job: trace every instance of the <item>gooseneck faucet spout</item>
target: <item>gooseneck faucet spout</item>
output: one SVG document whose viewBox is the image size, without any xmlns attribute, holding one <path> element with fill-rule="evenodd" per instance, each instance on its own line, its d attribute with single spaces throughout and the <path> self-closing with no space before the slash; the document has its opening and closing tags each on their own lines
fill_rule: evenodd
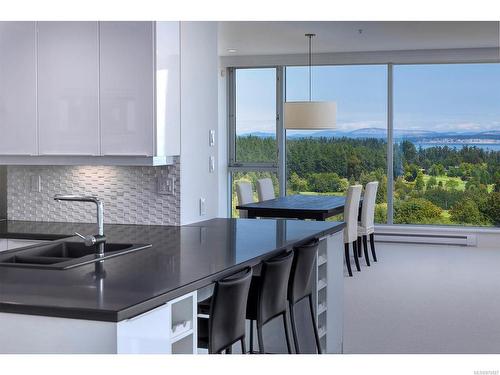
<svg viewBox="0 0 500 375">
<path fill-rule="evenodd" d="M 78 233 L 75 233 L 84 240 L 86 245 L 89 246 L 97 245 L 97 254 L 101 256 L 104 255 L 104 244 L 106 240 L 104 233 L 104 211 L 103 202 L 94 196 L 74 195 L 55 195 L 53 200 L 60 201 L 87 202 L 90 202 L 96 204 L 97 210 L 97 215 L 98 235 L 94 236 L 84 236 Z"/>
</svg>

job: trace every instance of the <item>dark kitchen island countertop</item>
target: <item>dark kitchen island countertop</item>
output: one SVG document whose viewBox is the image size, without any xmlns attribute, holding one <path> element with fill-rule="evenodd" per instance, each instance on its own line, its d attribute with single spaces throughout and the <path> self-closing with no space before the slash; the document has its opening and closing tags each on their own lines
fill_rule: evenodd
<svg viewBox="0 0 500 375">
<path fill-rule="evenodd" d="M 345 224 L 341 222 L 322 222 L 276 219 L 255 220 L 251 219 L 227 219 L 219 218 L 182 226 L 104 225 L 108 242 L 152 244 L 150 248 L 103 261 L 104 273 L 96 274 L 94 265 L 87 265 L 68 270 L 42 270 L 0 266 L 0 312 L 116 322 L 136 316 L 175 298 L 208 285 L 217 279 L 247 265 L 256 266 L 261 260 L 278 252 L 320 237 L 341 231 Z M 0 238 L 50 239 L 65 235 L 71 236 L 75 231 L 86 234 L 95 234 L 96 224 L 32 222 L 24 221 L 2 221 L 0 225 Z"/>
</svg>

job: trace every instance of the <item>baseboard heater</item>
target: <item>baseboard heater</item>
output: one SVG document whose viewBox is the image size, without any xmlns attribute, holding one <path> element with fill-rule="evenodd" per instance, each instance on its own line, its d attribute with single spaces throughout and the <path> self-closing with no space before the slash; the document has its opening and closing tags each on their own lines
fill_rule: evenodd
<svg viewBox="0 0 500 375">
<path fill-rule="evenodd" d="M 407 234 L 398 233 L 392 233 L 389 232 L 385 233 L 375 233 L 375 242 L 398 243 L 425 244 L 442 245 L 477 246 L 477 236 L 474 234 L 457 235 L 429 234 L 405 233 Z"/>
</svg>

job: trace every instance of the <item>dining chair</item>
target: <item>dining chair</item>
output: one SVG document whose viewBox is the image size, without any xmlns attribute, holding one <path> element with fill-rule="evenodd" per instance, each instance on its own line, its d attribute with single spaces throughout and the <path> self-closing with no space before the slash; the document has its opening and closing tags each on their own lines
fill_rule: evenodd
<svg viewBox="0 0 500 375">
<path fill-rule="evenodd" d="M 374 243 L 374 220 L 376 199 L 379 182 L 377 181 L 366 183 L 361 212 L 361 219 L 358 225 L 358 239 L 362 237 L 364 255 L 367 266 L 370 266 L 370 262 L 368 254 L 368 237 L 369 235 L 372 255 L 374 262 L 377 262 L 377 260 Z M 361 241 L 358 240 L 358 255 L 361 255 Z"/>
<path fill-rule="evenodd" d="M 245 181 L 241 181 L 236 183 L 236 188 L 238 203 L 240 205 L 248 204 L 253 202 L 253 193 L 252 184 L 249 182 Z M 239 214 L 240 218 L 247 218 L 248 214 L 247 210 L 239 210 Z"/>
<path fill-rule="evenodd" d="M 275 193 L 273 185 L 272 180 L 271 178 L 262 178 L 264 179 L 259 179 L 257 182 L 257 189 L 258 197 L 259 201 L 263 201 L 273 199 L 275 198 Z"/>
<path fill-rule="evenodd" d="M 357 271 L 361 271 L 359 263 L 357 247 L 358 227 L 358 218 L 359 208 L 362 186 L 360 185 L 353 185 L 348 188 L 344 209 L 344 221 L 346 224 L 344 231 L 345 261 L 349 276 L 352 276 L 349 251 L 350 244 L 352 244 L 355 263 Z"/>
<path fill-rule="evenodd" d="M 198 314 L 205 315 L 209 317 L 198 316 L 198 347 L 208 349 L 209 354 L 219 354 L 224 351 L 228 354 L 232 353 L 232 345 L 239 341 L 241 345 L 242 354 L 246 353 L 245 341 L 246 327 L 246 322 L 245 318 L 246 314 L 248 295 L 251 283 L 253 272 L 249 266 L 236 273 L 215 282 L 214 291 L 212 296 L 198 303 Z"/>
</svg>

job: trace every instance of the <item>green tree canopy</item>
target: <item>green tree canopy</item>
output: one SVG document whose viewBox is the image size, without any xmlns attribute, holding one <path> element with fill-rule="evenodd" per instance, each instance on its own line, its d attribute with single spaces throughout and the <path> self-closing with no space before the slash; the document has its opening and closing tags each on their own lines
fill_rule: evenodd
<svg viewBox="0 0 500 375">
<path fill-rule="evenodd" d="M 426 200 L 421 198 L 410 198 L 409 200 L 396 202 L 394 208 L 394 214 L 395 222 L 409 224 L 426 223 L 434 221 L 440 217 L 442 212 L 441 208 Z"/>
<path fill-rule="evenodd" d="M 427 186 L 426 184 L 427 189 L 431 189 L 437 186 L 437 180 L 435 176 L 431 176 L 427 182 Z"/>
<path fill-rule="evenodd" d="M 445 175 L 446 172 L 444 167 L 442 164 L 438 163 L 439 164 L 433 164 L 429 169 L 429 175 L 434 176 L 441 176 Z"/>
<path fill-rule="evenodd" d="M 469 199 L 462 199 L 454 205 L 450 211 L 450 215 L 451 219 L 454 223 L 465 224 L 478 225 L 482 225 L 487 224 L 487 220 L 481 213 L 477 205 L 473 200 Z"/>
</svg>

